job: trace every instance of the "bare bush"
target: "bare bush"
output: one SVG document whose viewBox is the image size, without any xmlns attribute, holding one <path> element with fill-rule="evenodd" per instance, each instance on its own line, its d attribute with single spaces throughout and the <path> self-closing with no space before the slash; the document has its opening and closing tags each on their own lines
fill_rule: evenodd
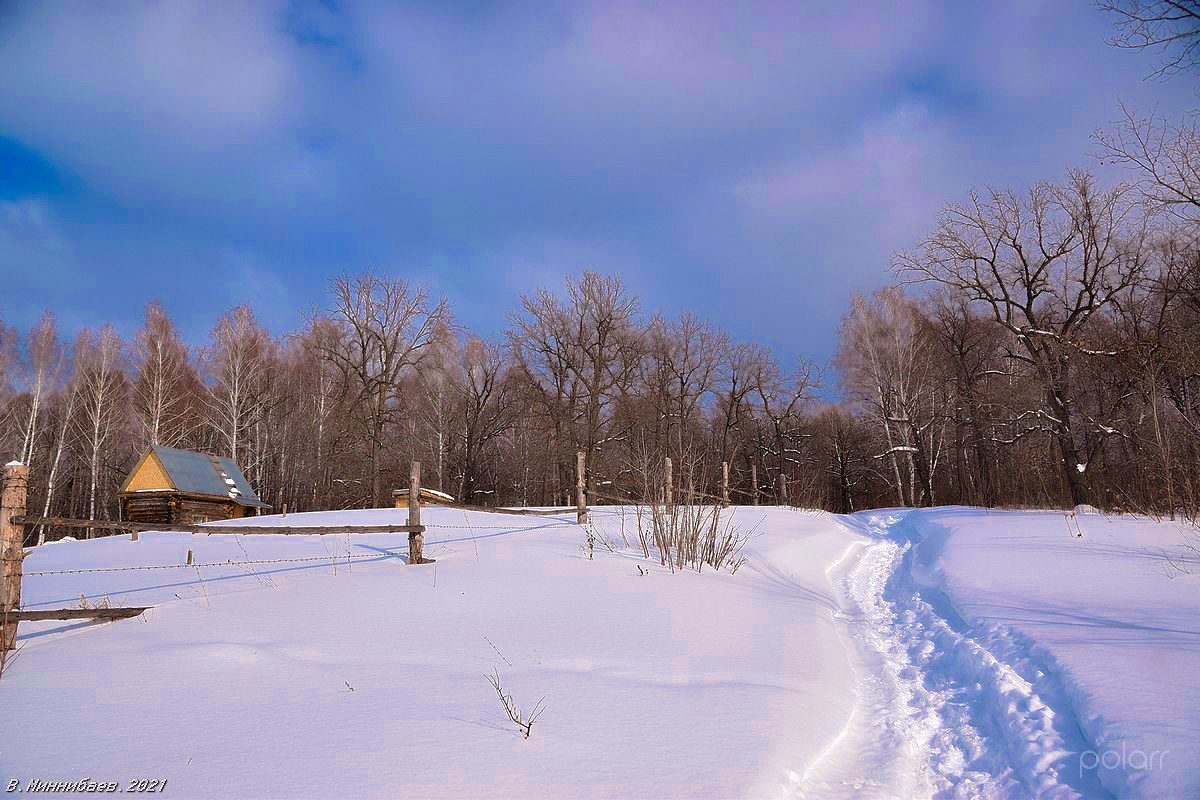
<svg viewBox="0 0 1200 800">
<path fill-rule="evenodd" d="M 728 517 L 722 520 L 722 509 L 718 503 L 704 504 L 689 504 L 653 502 L 636 506 L 637 527 L 640 547 L 647 558 L 656 552 L 661 563 L 672 571 L 693 568 L 701 572 L 705 564 L 717 570 L 727 568 L 734 573 L 745 560 L 740 554 L 747 537 L 741 534 Z"/>
<path fill-rule="evenodd" d="M 544 703 L 545 697 L 540 698 L 527 718 L 523 713 L 510 694 L 503 689 L 497 669 L 493 675 L 484 675 L 496 691 L 507 716 L 516 726 L 526 740 L 530 737 L 532 726 L 539 718 L 545 709 Z"/>
</svg>

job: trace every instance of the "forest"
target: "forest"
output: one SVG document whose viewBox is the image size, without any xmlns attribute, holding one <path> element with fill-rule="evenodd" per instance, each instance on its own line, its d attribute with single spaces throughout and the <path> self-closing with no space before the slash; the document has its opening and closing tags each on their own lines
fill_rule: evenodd
<svg viewBox="0 0 1200 800">
<path fill-rule="evenodd" d="M 1200 308 L 1200 145 L 1195 116 L 1141 116 L 1127 109 L 1123 122 L 1095 136 L 1101 162 L 1126 178 L 1107 186 L 1084 168 L 1022 191 L 981 188 L 930 221 L 929 235 L 892 259 L 893 285 L 853 299 L 843 317 L 833 364 L 781 363 L 761 343 L 736 341 L 713 321 L 688 313 L 671 318 L 647 309 L 616 275 L 585 271 L 521 297 L 501 336 L 484 339 L 457 322 L 450 304 L 390 271 L 332 276 L 324 306 L 294 332 L 273 337 L 246 305 L 226 311 L 199 346 L 184 342 L 160 301 L 148 304 L 140 331 L 125 341 L 110 324 L 65 340 L 50 310 L 24 335 L 0 322 L 0 457 L 30 465 L 30 507 L 44 516 L 115 519 L 121 480 L 152 443 L 233 457 L 266 503 L 308 510 L 385 506 L 419 459 L 428 485 L 475 506 L 572 504 L 577 452 L 584 452 L 590 502 L 650 499 L 661 485 L 663 458 L 672 458 L 677 489 L 699 500 L 716 493 L 727 462 L 733 503 L 783 503 L 842 512 L 881 506 L 1073 507 L 1194 515 L 1200 496 Z"/>
</svg>

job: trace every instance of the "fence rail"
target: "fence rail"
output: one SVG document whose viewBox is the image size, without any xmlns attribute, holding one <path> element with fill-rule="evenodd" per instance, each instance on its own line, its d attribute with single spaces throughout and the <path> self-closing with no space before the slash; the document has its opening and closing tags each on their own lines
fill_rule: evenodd
<svg viewBox="0 0 1200 800">
<path fill-rule="evenodd" d="M 319 535 L 353 533 L 424 533 L 425 527 L 420 525 L 361 525 L 339 526 L 269 526 L 201 524 L 185 525 L 90 520 L 52 517 L 48 518 L 23 516 L 16 516 L 11 519 L 13 524 L 28 527 L 42 525 L 50 527 L 71 527 L 107 530 L 136 531 L 185 532 L 199 534 L 240 534 Z"/>
<path fill-rule="evenodd" d="M 14 623 L 21 621 L 88 619 L 110 620 L 130 618 L 139 615 L 150 607 L 110 607 L 108 608 L 85 608 L 42 610 L 4 611 L 0 617 Z"/>
</svg>

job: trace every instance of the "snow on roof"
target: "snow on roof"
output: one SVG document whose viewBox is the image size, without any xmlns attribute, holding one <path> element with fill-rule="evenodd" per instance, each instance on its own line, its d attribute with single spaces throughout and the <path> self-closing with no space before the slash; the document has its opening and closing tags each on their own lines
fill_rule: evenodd
<svg viewBox="0 0 1200 800">
<path fill-rule="evenodd" d="M 426 494 L 446 501 L 453 502 L 454 500 L 453 496 L 443 492 L 425 487 L 419 487 L 419 493 Z M 393 491 L 393 496 L 406 496 L 409 492 L 409 488 L 398 489 Z"/>
</svg>

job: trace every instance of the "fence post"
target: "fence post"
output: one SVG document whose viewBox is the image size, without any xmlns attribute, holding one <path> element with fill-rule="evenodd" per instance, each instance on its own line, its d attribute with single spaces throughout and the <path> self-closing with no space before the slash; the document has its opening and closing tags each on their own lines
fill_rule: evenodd
<svg viewBox="0 0 1200 800">
<path fill-rule="evenodd" d="M 287 511 L 288 507 L 286 502 L 282 504 L 282 509 L 281 518 L 286 518 L 287 514 Z"/>
<path fill-rule="evenodd" d="M 664 503 L 669 506 L 673 501 L 673 488 L 672 461 L 670 457 L 664 458 L 665 470 L 665 480 L 664 487 L 665 491 L 664 498 Z"/>
<path fill-rule="evenodd" d="M 577 524 L 583 525 L 587 523 L 588 519 L 588 513 L 586 501 L 585 466 L 585 454 L 581 451 L 577 453 L 577 477 L 576 494 L 577 516 Z"/>
<path fill-rule="evenodd" d="M 789 504 L 788 491 L 788 484 L 786 475 L 781 471 L 779 478 L 779 497 L 781 505 L 786 506 Z"/>
<path fill-rule="evenodd" d="M 722 506 L 727 508 L 730 504 L 729 489 L 729 466 L 727 461 L 722 461 L 722 477 L 721 484 Z"/>
<path fill-rule="evenodd" d="M 7 621 L 7 611 L 20 611 L 22 574 L 24 526 L 11 522 L 12 518 L 26 515 L 28 467 L 15 461 L 5 465 L 3 475 L 4 479 L 2 495 L 0 495 L 0 579 L 0 650 L 11 650 L 15 648 L 17 621 Z"/>
<path fill-rule="evenodd" d="M 752 463 L 751 466 L 752 500 L 754 506 L 759 506 L 759 488 L 757 478 L 757 473 L 756 464 Z"/>
<path fill-rule="evenodd" d="M 420 515 L 420 478 L 421 466 L 419 461 L 413 461 L 411 464 L 409 493 L 408 498 L 408 525 L 416 526 L 421 524 Z M 423 550 L 423 533 L 409 532 L 409 564 L 414 565 L 424 563 Z"/>
</svg>

